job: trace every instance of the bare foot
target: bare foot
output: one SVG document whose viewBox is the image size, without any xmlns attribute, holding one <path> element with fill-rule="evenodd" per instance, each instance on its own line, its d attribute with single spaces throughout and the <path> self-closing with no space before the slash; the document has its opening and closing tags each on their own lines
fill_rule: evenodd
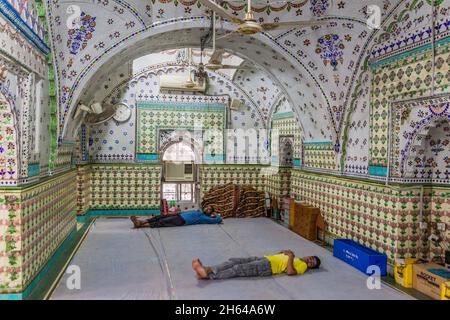
<svg viewBox="0 0 450 320">
<path fill-rule="evenodd" d="M 201 267 L 203 267 L 203 265 L 199 258 L 197 258 L 193 260 L 192 263 L 192 267 L 194 270 L 200 266 Z"/>
<path fill-rule="evenodd" d="M 130 219 L 133 223 L 134 224 L 134 228 L 139 228 L 141 227 L 141 223 L 137 218 L 136 216 L 131 216 Z"/>
<path fill-rule="evenodd" d="M 199 279 L 208 279 L 208 273 L 206 269 L 204 268 L 199 259 L 194 259 L 192 262 L 192 266 L 195 272 L 196 272 Z"/>
</svg>

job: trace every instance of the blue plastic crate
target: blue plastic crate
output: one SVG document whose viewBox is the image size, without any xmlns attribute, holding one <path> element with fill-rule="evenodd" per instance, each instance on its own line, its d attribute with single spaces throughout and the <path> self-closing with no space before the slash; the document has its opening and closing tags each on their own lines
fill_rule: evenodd
<svg viewBox="0 0 450 320">
<path fill-rule="evenodd" d="M 387 272 L 387 256 L 376 251 L 370 248 L 364 246 L 350 239 L 336 239 L 334 242 L 334 246 L 333 253 L 335 257 L 349 264 L 359 270 L 368 275 L 372 275 L 373 271 L 371 272 L 367 272 L 369 266 L 373 266 L 375 265 L 380 268 L 381 276 L 385 276 Z"/>
</svg>

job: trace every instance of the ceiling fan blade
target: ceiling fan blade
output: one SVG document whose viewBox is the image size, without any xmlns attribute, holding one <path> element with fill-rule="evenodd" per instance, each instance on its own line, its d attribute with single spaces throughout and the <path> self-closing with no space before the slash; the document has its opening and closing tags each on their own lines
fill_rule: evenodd
<svg viewBox="0 0 450 320">
<path fill-rule="evenodd" d="M 222 7 L 214 2 L 210 0 L 198 0 L 202 5 L 213 11 L 218 15 L 225 19 L 233 22 L 239 24 L 243 23 L 243 20 L 237 18 L 232 15 Z"/>
<path fill-rule="evenodd" d="M 221 40 L 227 38 L 236 34 L 240 34 L 236 31 L 232 31 L 234 32 L 231 32 L 216 38 L 216 41 Z"/>
<path fill-rule="evenodd" d="M 269 31 L 277 29 L 286 28 L 297 28 L 306 27 L 321 26 L 326 25 L 326 21 L 322 20 L 310 20 L 308 21 L 292 21 L 288 22 L 272 23 L 265 23 L 261 25 L 263 27 L 264 31 Z"/>
<path fill-rule="evenodd" d="M 226 51 L 222 49 L 218 49 L 213 52 L 208 63 L 209 64 L 216 64 L 218 65 L 222 63 L 223 59 L 223 55 L 225 52 Z"/>
<path fill-rule="evenodd" d="M 222 65 L 220 69 L 228 69 L 245 70 L 253 70 L 256 68 L 248 67 L 241 66 L 235 65 Z"/>
</svg>

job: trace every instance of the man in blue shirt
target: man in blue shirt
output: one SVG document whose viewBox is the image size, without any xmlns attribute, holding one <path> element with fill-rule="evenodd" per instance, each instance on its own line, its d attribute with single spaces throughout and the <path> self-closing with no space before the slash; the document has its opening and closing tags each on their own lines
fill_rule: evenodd
<svg viewBox="0 0 450 320">
<path fill-rule="evenodd" d="M 199 210 L 193 211 L 188 211 L 172 215 L 162 216 L 158 216 L 142 221 L 138 220 L 136 216 L 132 216 L 131 220 L 133 223 L 135 228 L 152 228 L 171 227 L 188 225 L 203 224 L 218 224 L 222 222 L 222 219 L 220 215 L 214 215 L 214 209 L 210 206 L 205 207 L 203 212 Z"/>
</svg>

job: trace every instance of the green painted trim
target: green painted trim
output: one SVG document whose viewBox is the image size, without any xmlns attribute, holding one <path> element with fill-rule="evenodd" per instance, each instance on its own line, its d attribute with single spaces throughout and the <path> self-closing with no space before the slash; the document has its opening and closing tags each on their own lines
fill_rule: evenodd
<svg viewBox="0 0 450 320">
<path fill-rule="evenodd" d="M 208 155 L 205 155 L 205 160 L 208 161 L 225 161 L 225 155 L 223 154 L 213 155 L 215 156 L 208 154 L 210 155 L 206 154 Z"/>
<path fill-rule="evenodd" d="M 375 166 L 369 166 L 368 171 L 370 176 L 371 175 L 385 177 L 387 176 L 387 167 Z"/>
<path fill-rule="evenodd" d="M 78 215 L 76 218 L 78 224 L 79 223 L 83 223 L 87 221 L 89 221 L 87 220 L 91 218 L 85 215 L 83 216 Z"/>
<path fill-rule="evenodd" d="M 136 156 L 136 160 L 141 161 L 158 161 L 159 159 L 159 158 L 158 154 L 149 154 L 137 153 Z"/>
<path fill-rule="evenodd" d="M 294 118 L 295 116 L 294 112 L 290 111 L 292 112 L 285 112 L 277 113 L 273 114 L 272 119 L 273 120 L 278 120 L 288 118 Z"/>
<path fill-rule="evenodd" d="M 52 49 L 47 55 L 48 74 L 47 78 L 49 81 L 49 85 L 48 89 L 49 95 L 49 101 L 48 101 L 50 112 L 50 154 L 48 164 L 49 169 L 53 170 L 55 166 L 55 162 L 57 157 L 58 141 L 58 98 L 57 86 L 55 80 L 55 76 L 56 72 L 54 62 L 54 52 Z M 35 0 L 36 6 L 38 13 L 39 19 L 42 21 L 45 32 L 44 39 L 46 44 L 51 48 L 50 40 L 50 35 L 47 21 L 46 12 L 46 8 L 44 4 L 43 0 Z"/>
<path fill-rule="evenodd" d="M 32 177 L 36 176 L 40 174 L 40 165 L 39 163 L 37 164 L 29 164 L 28 167 L 28 177 Z"/>
</svg>

